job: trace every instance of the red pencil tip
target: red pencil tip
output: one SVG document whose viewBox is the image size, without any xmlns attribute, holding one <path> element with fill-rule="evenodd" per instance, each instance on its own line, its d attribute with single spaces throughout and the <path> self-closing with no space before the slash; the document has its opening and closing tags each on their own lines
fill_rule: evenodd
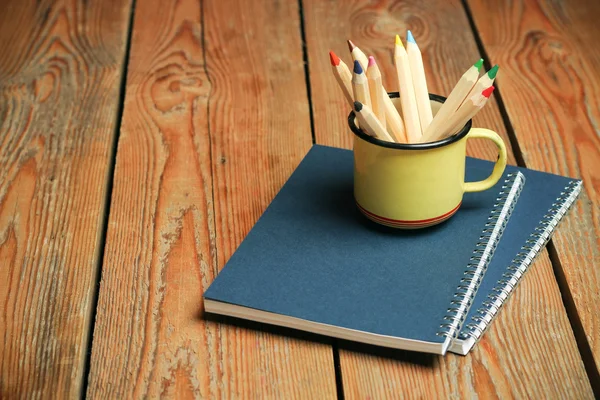
<svg viewBox="0 0 600 400">
<path fill-rule="evenodd" d="M 482 95 L 487 98 L 489 98 L 494 90 L 495 88 L 494 86 L 490 86 L 490 87 L 484 90 L 483 89 Z"/>
<path fill-rule="evenodd" d="M 338 66 L 340 62 L 340 60 L 338 56 L 332 51 L 329 52 L 330 57 L 330 61 L 333 67 L 334 66 Z"/>
<path fill-rule="evenodd" d="M 352 52 L 356 46 L 355 46 L 351 40 L 347 40 L 348 47 L 350 52 Z"/>
<path fill-rule="evenodd" d="M 368 65 L 369 67 L 372 66 L 376 65 L 376 62 L 373 56 L 369 56 L 368 59 Z"/>
</svg>

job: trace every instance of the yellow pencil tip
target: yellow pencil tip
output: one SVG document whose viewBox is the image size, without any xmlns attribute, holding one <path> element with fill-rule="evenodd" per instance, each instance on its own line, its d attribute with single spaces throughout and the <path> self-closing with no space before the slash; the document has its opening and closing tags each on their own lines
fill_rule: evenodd
<svg viewBox="0 0 600 400">
<path fill-rule="evenodd" d="M 395 39 L 395 44 L 398 46 L 402 46 L 403 48 L 403 44 L 398 34 L 397 36 L 396 34 Z"/>
</svg>

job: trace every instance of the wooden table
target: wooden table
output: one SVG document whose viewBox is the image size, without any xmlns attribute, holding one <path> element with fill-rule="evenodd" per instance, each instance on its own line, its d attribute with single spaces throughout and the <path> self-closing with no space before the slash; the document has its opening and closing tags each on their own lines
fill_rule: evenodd
<svg viewBox="0 0 600 400">
<path fill-rule="evenodd" d="M 591 398 L 600 395 L 600 147 L 600 2 L 590 0 L 558 1 L 412 0 L 402 1 L 282 0 L 260 1 L 230 0 L 140 0 L 22 1 L 3 2 L 0 19 L 0 398 L 138 398 L 142 397 L 315 399 L 340 398 Z M 349 61 L 345 40 L 349 38 L 378 59 L 388 89 L 396 88 L 392 59 L 393 35 L 411 29 L 423 51 L 430 92 L 447 94 L 464 70 L 482 55 L 487 65 L 501 64 L 494 99 L 475 120 L 475 125 L 497 130 L 511 147 L 509 163 L 584 179 L 584 189 L 577 203 L 489 331 L 470 355 L 427 358 L 420 354 L 394 351 L 364 352 L 332 340 L 320 341 L 204 320 L 202 294 L 313 143 L 351 148 L 351 135 L 344 120 L 348 110 L 332 76 L 327 53 L 332 49 Z M 473 143 L 468 154 L 491 160 L 496 151 L 484 143 Z"/>
</svg>

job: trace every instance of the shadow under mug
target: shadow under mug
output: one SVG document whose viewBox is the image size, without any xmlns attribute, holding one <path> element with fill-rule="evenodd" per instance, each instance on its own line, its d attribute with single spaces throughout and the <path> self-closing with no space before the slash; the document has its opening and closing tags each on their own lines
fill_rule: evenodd
<svg viewBox="0 0 600 400">
<path fill-rule="evenodd" d="M 377 223 L 395 228 L 410 229 L 424 228 L 443 222 L 452 216 L 460 207 L 464 193 L 487 190 L 496 184 L 503 174 L 507 161 L 506 147 L 500 136 L 491 130 L 480 128 L 473 128 L 471 119 L 457 134 L 435 142 L 407 144 L 383 141 L 373 137 L 360 130 L 356 124 L 354 111 L 347 117 L 350 128 L 354 134 L 354 196 L 358 207 L 365 216 Z M 472 138 L 482 138 L 492 140 L 497 147 L 499 156 L 490 176 L 484 180 L 476 182 L 465 182 L 466 142 Z M 429 94 L 434 116 L 446 99 L 440 95 Z M 398 92 L 388 93 L 400 113 Z"/>
</svg>

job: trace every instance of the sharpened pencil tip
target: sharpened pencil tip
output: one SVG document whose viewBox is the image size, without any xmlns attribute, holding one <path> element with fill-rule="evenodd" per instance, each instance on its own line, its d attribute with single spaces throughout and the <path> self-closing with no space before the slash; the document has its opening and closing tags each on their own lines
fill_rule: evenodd
<svg viewBox="0 0 600 400">
<path fill-rule="evenodd" d="M 340 60 L 338 56 L 332 51 L 329 52 L 330 59 L 330 63 L 331 61 L 332 66 L 338 66 L 340 62 Z"/>
<path fill-rule="evenodd" d="M 487 74 L 490 79 L 495 79 L 496 76 L 500 66 L 496 65 L 490 69 Z"/>
<path fill-rule="evenodd" d="M 353 72 L 357 74 L 362 74 L 363 72 L 363 70 L 358 60 L 356 60 L 355 59 L 354 64 Z"/>
<path fill-rule="evenodd" d="M 354 109 L 358 112 L 360 112 L 361 111 L 363 107 L 362 103 L 361 103 L 357 101 L 355 101 L 354 104 Z"/>
<path fill-rule="evenodd" d="M 494 90 L 495 88 L 494 86 L 490 86 L 490 87 L 482 91 L 482 95 L 487 98 L 489 98 Z"/>
<path fill-rule="evenodd" d="M 356 46 L 355 46 L 351 40 L 347 40 L 348 47 L 350 52 L 352 52 Z"/>
<path fill-rule="evenodd" d="M 416 42 L 410 30 L 408 30 L 407 33 L 407 43 L 411 43 L 416 44 Z"/>
<path fill-rule="evenodd" d="M 373 56 L 369 56 L 368 59 L 368 66 L 370 67 L 376 65 L 376 62 Z"/>
<path fill-rule="evenodd" d="M 402 46 L 403 48 L 403 44 L 399 36 L 400 35 L 396 35 L 395 38 L 395 45 L 398 46 Z"/>
<path fill-rule="evenodd" d="M 482 58 L 478 60 L 474 65 L 474 67 L 476 67 L 478 71 L 480 71 L 482 66 L 483 66 L 483 60 Z"/>
</svg>

